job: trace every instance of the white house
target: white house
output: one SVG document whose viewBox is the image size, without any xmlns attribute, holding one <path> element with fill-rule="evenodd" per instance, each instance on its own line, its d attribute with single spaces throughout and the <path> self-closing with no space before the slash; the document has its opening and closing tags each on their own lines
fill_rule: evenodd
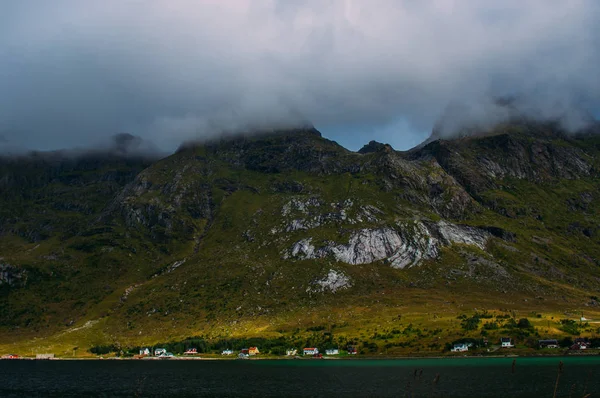
<svg viewBox="0 0 600 398">
<path fill-rule="evenodd" d="M 557 340 L 555 339 L 548 339 L 544 340 L 539 340 L 539 347 L 542 348 L 559 348 L 559 344 Z"/>
<path fill-rule="evenodd" d="M 303 355 L 315 355 L 319 353 L 318 348 L 304 348 L 303 351 Z"/>
<path fill-rule="evenodd" d="M 453 348 L 450 350 L 453 352 L 464 352 L 468 351 L 468 345 L 465 343 L 460 343 L 458 344 L 454 344 Z"/>
<path fill-rule="evenodd" d="M 222 351 L 221 355 L 231 355 L 233 354 L 233 350 L 229 349 L 226 349 Z"/>
<path fill-rule="evenodd" d="M 165 355 L 167 354 L 167 350 L 163 348 L 156 348 L 154 351 L 154 355 L 157 356 Z"/>
<path fill-rule="evenodd" d="M 510 348 L 514 347 L 514 344 L 512 342 L 511 338 L 507 337 L 502 337 L 501 340 L 501 347 L 504 348 Z"/>
<path fill-rule="evenodd" d="M 148 348 L 142 348 L 144 349 L 140 349 L 139 354 L 141 356 L 147 356 L 151 355 L 150 349 Z"/>
<path fill-rule="evenodd" d="M 286 351 L 286 355 L 289 356 L 293 356 L 297 355 L 297 349 L 289 349 L 287 350 Z"/>
<path fill-rule="evenodd" d="M 326 355 L 339 355 L 339 350 L 337 349 L 327 349 L 326 351 Z"/>
</svg>

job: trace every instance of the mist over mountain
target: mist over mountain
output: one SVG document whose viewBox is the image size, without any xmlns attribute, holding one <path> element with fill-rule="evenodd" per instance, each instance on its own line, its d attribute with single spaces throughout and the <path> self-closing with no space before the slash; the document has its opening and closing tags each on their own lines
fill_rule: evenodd
<svg viewBox="0 0 600 398">
<path fill-rule="evenodd" d="M 557 101 L 550 107 L 535 106 L 527 98 L 517 97 L 505 97 L 503 98 L 485 99 L 478 103 L 455 101 L 448 105 L 441 116 L 434 125 L 431 135 L 426 142 L 441 138 L 449 139 L 487 133 L 502 123 L 529 123 L 533 124 L 540 123 L 551 123 L 567 134 L 572 134 L 597 131 L 598 122 L 591 113 L 584 108 L 575 106 L 566 106 L 562 101 Z"/>
<path fill-rule="evenodd" d="M 124 131 L 155 143 L 160 150 L 172 152 L 184 141 L 209 138 L 224 132 L 288 126 L 310 121 L 327 136 L 354 150 L 375 137 L 404 150 L 425 139 L 453 100 L 466 104 L 468 116 L 486 124 L 498 122 L 498 109 L 490 109 L 491 98 L 517 96 L 520 108 L 544 118 L 564 117 L 566 126 L 577 130 L 582 120 L 575 108 L 598 115 L 600 86 L 596 66 L 600 63 L 599 36 L 600 4 L 592 0 L 548 3 L 542 0 L 489 2 L 469 1 L 402 1 L 382 0 L 368 3 L 348 0 L 293 2 L 270 0 L 225 2 L 180 0 L 152 3 L 111 0 L 92 5 L 73 0 L 60 0 L 46 4 L 31 0 L 4 0 L 0 17 L 0 56 L 4 64 L 0 76 L 0 130 L 12 147 L 42 150 L 91 146 L 100 138 Z M 451 124 L 461 124 L 458 112 Z"/>
</svg>

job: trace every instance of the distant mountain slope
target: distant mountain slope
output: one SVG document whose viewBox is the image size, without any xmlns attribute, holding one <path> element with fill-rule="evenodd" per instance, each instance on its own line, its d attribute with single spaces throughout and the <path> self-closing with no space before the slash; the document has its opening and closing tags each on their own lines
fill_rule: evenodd
<svg viewBox="0 0 600 398">
<path fill-rule="evenodd" d="M 200 334 L 275 335 L 320 323 L 346 325 L 344 333 L 357 336 L 376 324 L 389 323 L 401 312 L 420 317 L 446 309 L 449 323 L 462 307 L 500 309 L 523 307 L 552 312 L 582 308 L 600 289 L 599 135 L 566 136 L 547 124 L 503 124 L 485 135 L 434 141 L 408 152 L 395 152 L 391 147 L 373 142 L 354 154 L 309 128 L 185 145 L 174 155 L 157 161 L 127 158 L 35 160 L 17 159 L 0 162 L 0 233 L 0 325 L 9 341 L 27 340 L 33 336 L 55 336 L 56 342 L 70 341 L 68 330 L 93 330 L 92 336 L 76 343 L 89 346 L 114 341 L 132 345 Z M 457 332 L 449 327 L 440 337 L 451 339 Z"/>
</svg>

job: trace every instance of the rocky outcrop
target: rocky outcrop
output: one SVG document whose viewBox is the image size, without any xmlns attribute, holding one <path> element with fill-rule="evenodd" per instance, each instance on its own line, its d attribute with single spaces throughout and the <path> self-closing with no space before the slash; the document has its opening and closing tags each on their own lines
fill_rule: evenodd
<svg viewBox="0 0 600 398">
<path fill-rule="evenodd" d="M 500 181 L 506 178 L 526 179 L 535 182 L 547 181 L 554 179 L 577 179 L 589 176 L 594 172 L 592 159 L 584 150 L 568 142 L 571 138 L 543 130 L 547 127 L 532 124 L 523 126 L 511 126 L 509 132 L 492 133 L 488 136 L 458 140 L 436 140 L 413 153 L 416 158 L 435 158 L 439 164 L 471 193 L 476 195 L 484 190 L 498 188 Z"/>
<path fill-rule="evenodd" d="M 478 210 L 478 205 L 459 183 L 441 167 L 439 163 L 431 157 L 427 158 L 412 159 L 408 156 L 394 151 L 384 151 L 372 155 L 373 159 L 365 164 L 364 168 L 371 171 L 378 176 L 380 187 L 385 191 L 399 190 L 399 198 L 415 204 L 428 207 L 441 216 L 460 219 Z"/>
<path fill-rule="evenodd" d="M 347 199 L 341 202 L 327 204 L 317 197 L 310 197 L 308 198 L 293 198 L 283 205 L 281 210 L 282 222 L 281 227 L 271 227 L 271 234 L 274 235 L 283 232 L 287 233 L 297 231 L 314 229 L 329 224 L 339 225 L 344 224 L 356 225 L 362 223 L 374 223 L 379 222 L 381 216 L 385 214 L 382 210 L 370 204 L 362 205 L 357 205 L 353 199 Z"/>
<path fill-rule="evenodd" d="M 362 147 L 358 152 L 358 153 L 362 154 L 373 153 L 383 151 L 393 151 L 393 148 L 388 144 L 381 143 L 373 140 L 367 144 Z"/>
<path fill-rule="evenodd" d="M 435 258 L 439 255 L 439 247 L 455 244 L 473 245 L 483 250 L 490 235 L 487 231 L 467 226 L 453 224 L 443 221 L 435 223 L 416 222 L 400 223 L 393 227 L 388 227 L 373 229 L 366 228 L 353 232 L 346 244 L 339 244 L 335 242 L 328 242 L 320 247 L 315 247 L 311 238 L 306 238 L 294 243 L 288 252 L 284 253 L 284 258 L 307 259 L 316 259 L 331 256 L 338 261 L 354 265 L 371 263 L 382 260 L 387 260 L 392 267 L 401 269 L 417 265 L 423 260 Z"/>
<path fill-rule="evenodd" d="M 350 288 L 352 285 L 350 278 L 342 272 L 332 269 L 330 269 L 327 275 L 323 278 L 315 281 L 307 288 L 307 292 L 322 292 L 329 291 L 335 294 L 337 291 Z"/>
<path fill-rule="evenodd" d="M 214 206 L 212 196 L 212 186 L 202 181 L 186 178 L 190 174 L 200 174 L 200 170 L 196 166 L 186 165 L 179 169 L 170 170 L 172 174 L 167 179 L 161 175 L 159 179 L 150 169 L 140 173 L 132 183 L 128 184 L 112 202 L 103 216 L 107 219 L 115 216 L 121 218 L 127 227 L 138 228 L 147 231 L 154 239 L 165 240 L 180 236 L 191 237 L 207 232 L 198 230 L 199 220 L 206 220 L 205 226 L 209 226 L 213 218 Z M 220 187 L 224 185 L 224 181 L 217 181 Z M 236 188 L 224 187 L 223 189 L 235 190 Z"/>
<path fill-rule="evenodd" d="M 12 287 L 21 285 L 25 283 L 26 279 L 26 271 L 17 267 L 11 265 L 7 263 L 0 262 L 0 286 L 7 285 Z"/>
</svg>

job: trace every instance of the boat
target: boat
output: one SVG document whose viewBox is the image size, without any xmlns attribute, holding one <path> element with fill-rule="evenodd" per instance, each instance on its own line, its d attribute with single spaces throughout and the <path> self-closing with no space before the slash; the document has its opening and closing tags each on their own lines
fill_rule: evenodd
<svg viewBox="0 0 600 398">
<path fill-rule="evenodd" d="M 158 355 L 159 360 L 160 359 L 169 359 L 175 356 L 171 353 L 169 352 L 165 352 Z"/>
</svg>

